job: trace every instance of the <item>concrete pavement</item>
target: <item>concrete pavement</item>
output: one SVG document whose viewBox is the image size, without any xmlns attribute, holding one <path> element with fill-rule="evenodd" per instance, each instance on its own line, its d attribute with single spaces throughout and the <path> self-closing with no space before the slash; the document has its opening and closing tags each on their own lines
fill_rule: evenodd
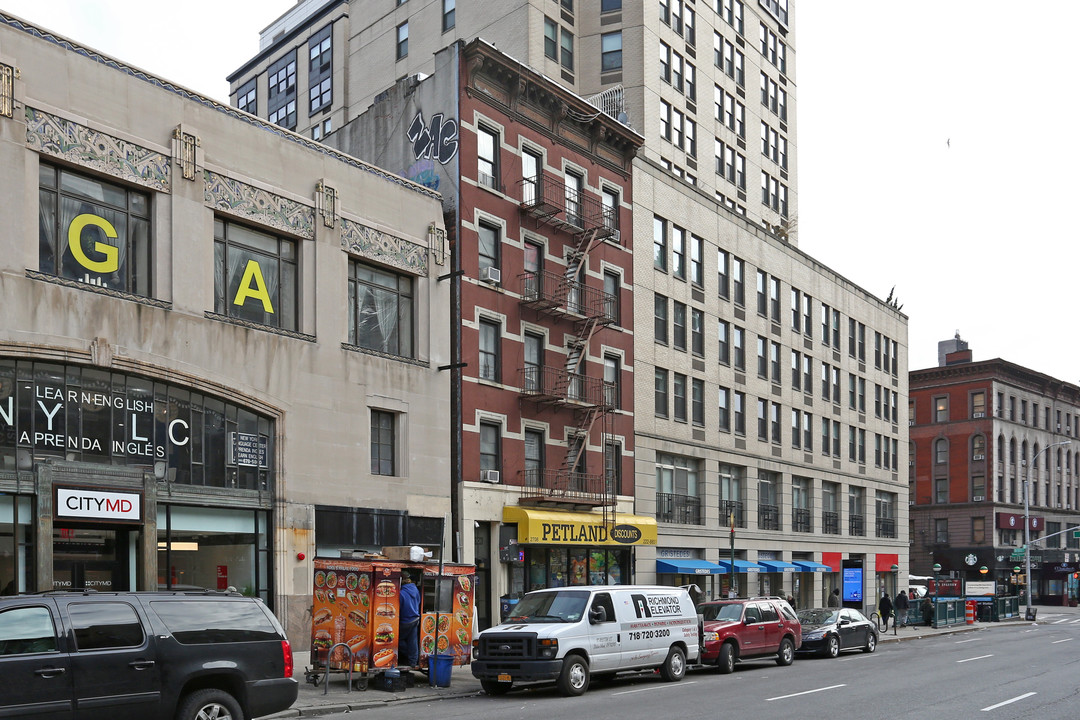
<svg viewBox="0 0 1080 720">
<path fill-rule="evenodd" d="M 328 689 L 322 683 L 317 687 L 305 681 L 305 665 L 308 653 L 296 653 L 294 675 L 300 683 L 298 700 L 290 709 L 267 717 L 274 718 L 313 717 L 323 715 L 383 707 L 388 703 L 403 702 L 425 702 L 449 698 L 471 696 L 482 693 L 480 682 L 473 677 L 469 666 L 454 666 L 449 687 L 434 687 L 429 685 L 427 676 L 413 671 L 414 686 L 397 693 L 378 690 L 373 687 L 365 691 L 353 690 L 349 692 L 345 673 L 331 673 Z M 1022 616 L 1008 619 L 997 623 L 977 622 L 972 625 L 963 624 L 934 628 L 921 625 L 902 627 L 896 633 L 892 627 L 879 636 L 879 643 L 907 642 L 936 636 L 990 629 L 995 626 L 1026 622 Z M 1059 622 L 1062 617 L 1080 618 L 1080 611 L 1074 608 L 1040 607 L 1037 618 L 1038 625 Z"/>
</svg>

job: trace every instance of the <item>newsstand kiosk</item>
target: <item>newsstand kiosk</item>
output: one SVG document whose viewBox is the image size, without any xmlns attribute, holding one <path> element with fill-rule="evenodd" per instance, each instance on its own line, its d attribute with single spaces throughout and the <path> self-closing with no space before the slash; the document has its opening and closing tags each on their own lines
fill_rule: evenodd
<svg viewBox="0 0 1080 720">
<path fill-rule="evenodd" d="M 435 658 L 434 668 L 445 668 L 445 684 L 449 683 L 449 667 L 470 663 L 473 632 L 475 565 L 368 559 L 357 560 L 315 558 L 314 565 L 311 646 L 313 668 L 305 672 L 305 680 L 317 686 L 332 672 L 348 672 L 351 663 L 353 687 L 363 691 L 373 679 L 377 687 L 399 690 L 398 652 L 401 576 L 405 569 L 416 579 L 421 596 L 421 616 L 418 634 L 420 669 L 427 672 L 429 656 Z"/>
</svg>

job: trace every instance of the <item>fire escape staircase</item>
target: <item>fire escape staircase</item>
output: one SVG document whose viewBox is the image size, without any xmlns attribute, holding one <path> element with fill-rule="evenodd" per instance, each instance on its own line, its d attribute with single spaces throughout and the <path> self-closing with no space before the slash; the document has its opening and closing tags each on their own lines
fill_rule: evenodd
<svg viewBox="0 0 1080 720">
<path fill-rule="evenodd" d="M 587 285 L 589 256 L 599 243 L 618 237 L 613 213 L 606 211 L 597 200 L 568 189 L 562 178 L 547 173 L 522 181 L 521 212 L 534 219 L 538 227 L 544 225 L 573 237 L 573 246 L 566 254 L 566 271 L 563 275 L 542 270 L 525 271 L 520 277 L 521 304 L 551 318 L 570 323 L 575 337 L 569 343 L 565 366 L 527 366 L 521 369 L 521 399 L 541 407 L 573 412 L 575 428 L 567 433 L 568 451 L 561 466 L 525 475 L 520 501 L 524 505 L 584 510 L 602 508 L 605 523 L 613 523 L 618 490 L 607 473 L 605 452 L 613 439 L 617 384 L 586 374 L 588 355 L 595 334 L 615 322 L 616 298 L 598 288 Z M 589 440 L 599 428 L 602 472 L 587 472 Z"/>
</svg>

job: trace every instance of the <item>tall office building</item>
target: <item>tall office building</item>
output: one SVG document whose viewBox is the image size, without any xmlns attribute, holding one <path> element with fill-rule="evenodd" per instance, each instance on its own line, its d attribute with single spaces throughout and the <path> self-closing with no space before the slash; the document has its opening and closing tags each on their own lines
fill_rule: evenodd
<svg viewBox="0 0 1080 720">
<path fill-rule="evenodd" d="M 907 316 L 801 251 L 797 245 L 795 42 L 793 7 L 783 0 L 738 0 L 581 3 L 570 0 L 504 0 L 485 2 L 362 0 L 327 2 L 306 0 L 266 28 L 258 55 L 230 76 L 235 104 L 318 139 L 364 112 L 401 78 L 421 80 L 435 71 L 436 52 L 456 40 L 481 37 L 518 62 L 566 86 L 645 138 L 633 164 L 634 306 L 634 507 L 637 514 L 656 518 L 658 545 L 637 548 L 633 580 L 700 584 L 708 594 L 792 592 L 800 605 L 824 603 L 828 591 L 843 584 L 849 604 L 865 606 L 907 571 L 907 487 L 897 465 L 906 452 Z M 580 119 L 555 105 L 553 127 Z M 460 527 L 468 556 L 470 527 Z"/>
</svg>

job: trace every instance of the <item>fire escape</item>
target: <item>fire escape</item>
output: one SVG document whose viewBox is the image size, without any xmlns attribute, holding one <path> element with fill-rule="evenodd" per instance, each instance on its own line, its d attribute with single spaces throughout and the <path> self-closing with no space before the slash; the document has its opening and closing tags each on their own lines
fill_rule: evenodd
<svg viewBox="0 0 1080 720">
<path fill-rule="evenodd" d="M 568 234 L 572 240 L 566 252 L 566 269 L 562 275 L 539 269 L 524 272 L 520 277 L 520 305 L 573 328 L 574 339 L 569 342 L 564 366 L 527 364 L 520 370 L 521 400 L 541 409 L 571 412 L 575 429 L 567 433 L 568 446 L 564 462 L 557 468 L 525 472 L 520 504 L 582 510 L 602 507 L 605 523 L 613 522 L 618 488 L 613 485 L 617 474 L 609 473 L 607 453 L 613 438 L 618 383 L 587 375 L 589 352 L 594 335 L 616 321 L 616 298 L 599 288 L 588 286 L 586 279 L 590 252 L 607 239 L 619 239 L 614 210 L 606 212 L 600 202 L 568 186 L 562 178 L 546 173 L 522 180 L 520 210 L 537 223 Z M 588 443 L 598 428 L 602 458 L 593 462 L 601 472 L 589 467 Z"/>
</svg>

